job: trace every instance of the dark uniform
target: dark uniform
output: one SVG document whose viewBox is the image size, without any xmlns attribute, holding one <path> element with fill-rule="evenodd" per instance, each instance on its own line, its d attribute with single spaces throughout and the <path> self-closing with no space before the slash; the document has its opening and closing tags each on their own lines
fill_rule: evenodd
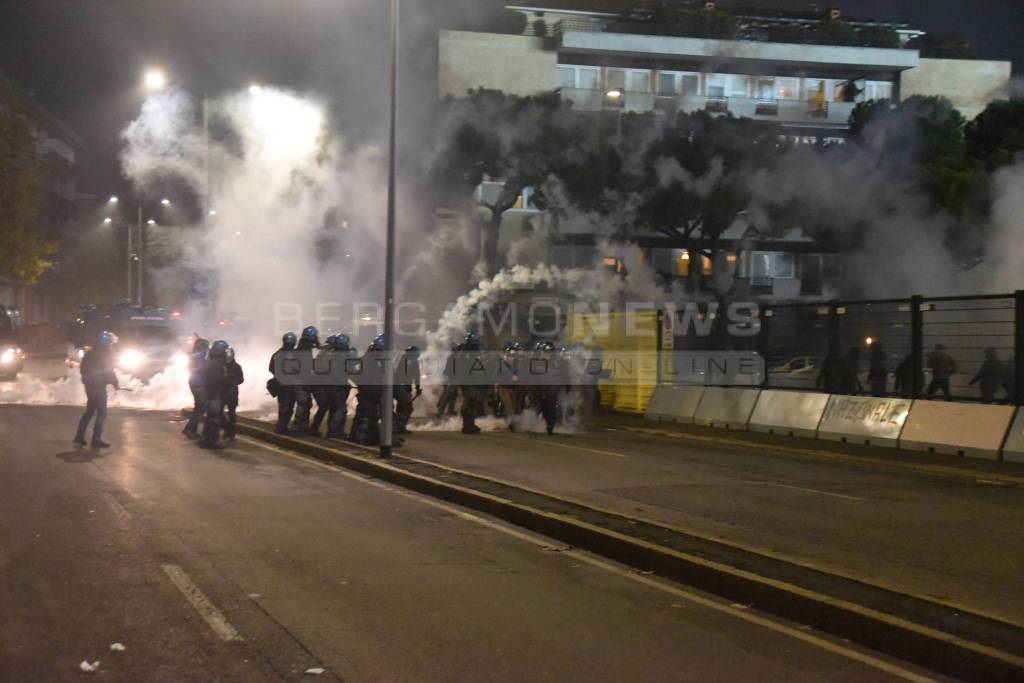
<svg viewBox="0 0 1024 683">
<path fill-rule="evenodd" d="M 236 362 L 234 349 L 228 349 L 227 355 L 226 370 L 227 377 L 224 404 L 225 414 L 224 431 L 226 439 L 234 440 L 236 436 L 237 412 L 239 401 L 239 387 L 244 381 L 244 373 L 241 366 Z"/>
<path fill-rule="evenodd" d="M 483 415 L 483 406 L 488 387 L 469 383 L 461 385 L 462 400 L 461 415 L 463 424 L 462 429 L 462 434 L 478 434 L 482 431 L 475 423 L 476 419 Z M 460 363 L 472 363 L 473 354 L 481 352 L 482 348 L 479 338 L 475 334 L 469 333 L 461 346 Z"/>
<path fill-rule="evenodd" d="M 347 381 L 341 385 L 320 387 L 316 390 L 318 395 L 317 401 L 318 407 L 313 420 L 312 430 L 315 435 L 319 435 L 322 423 L 326 418 L 327 424 L 327 438 L 345 438 L 345 426 L 347 419 L 347 404 L 351 389 L 351 385 Z M 350 341 L 347 335 L 340 334 L 329 337 L 326 341 L 325 348 L 318 359 L 324 358 L 322 365 L 343 363 L 351 356 Z"/>
<path fill-rule="evenodd" d="M 509 430 L 514 431 L 519 417 L 522 414 L 525 402 L 525 393 L 521 377 L 514 369 L 523 361 L 523 346 L 515 341 L 505 345 L 503 358 L 505 365 L 502 370 L 504 381 L 496 388 L 502 416 L 508 420 Z"/>
<path fill-rule="evenodd" d="M 317 387 L 301 385 L 295 388 L 296 407 L 293 428 L 297 433 L 308 434 L 312 432 L 312 428 L 310 422 L 314 398 L 314 393 Z M 298 343 L 297 351 L 308 355 L 308 361 L 312 362 L 314 350 L 319 348 L 318 330 L 311 326 L 304 329 Z"/>
<path fill-rule="evenodd" d="M 555 345 L 551 342 L 543 342 L 537 346 L 539 357 L 547 361 L 549 365 L 545 384 L 534 386 L 534 401 L 539 414 L 543 417 L 548 435 L 553 434 L 558 421 L 560 409 L 559 402 L 559 396 L 566 386 L 568 380 L 563 362 L 555 352 Z"/>
<path fill-rule="evenodd" d="M 415 346 L 410 346 L 401 360 L 395 376 L 401 377 L 403 381 L 395 384 L 396 414 L 395 433 L 400 434 L 409 434 L 408 425 L 414 410 L 414 401 L 422 395 L 420 359 L 420 349 Z"/>
<path fill-rule="evenodd" d="M 200 441 L 200 446 L 208 448 L 224 448 L 225 446 L 221 440 L 221 434 L 223 411 L 229 388 L 229 383 L 227 365 L 227 352 L 229 347 L 226 341 L 216 341 L 211 346 L 206 368 L 206 413 L 203 431 Z"/>
<path fill-rule="evenodd" d="M 289 425 L 292 419 L 295 408 L 295 387 L 281 384 L 275 377 L 268 382 L 268 389 L 278 402 L 278 418 L 275 430 L 276 434 L 289 434 Z M 283 353 L 295 350 L 297 339 L 295 334 L 290 332 L 283 335 L 282 342 L 282 348 L 272 355 L 269 365 L 269 373 L 274 374 L 278 356 Z"/>
<path fill-rule="evenodd" d="M 458 387 L 450 382 L 445 382 L 437 404 L 437 413 L 438 419 L 442 419 L 447 416 L 454 417 L 457 413 L 456 409 L 458 397 Z M 451 350 L 453 354 L 461 350 L 461 345 L 453 346 Z"/>
<path fill-rule="evenodd" d="M 207 408 L 206 376 L 207 366 L 207 353 L 209 349 L 209 341 L 198 337 L 194 343 L 189 362 L 189 385 L 194 401 L 194 406 L 190 418 L 183 431 L 185 435 L 191 439 L 199 439 L 198 427 L 206 412 Z"/>
<path fill-rule="evenodd" d="M 945 350 L 944 344 L 937 344 L 928 358 L 928 367 L 932 372 L 932 379 L 927 390 L 927 398 L 931 401 L 940 390 L 947 401 L 951 400 L 950 379 L 957 371 L 957 366 L 954 360 Z"/>
<path fill-rule="evenodd" d="M 994 348 L 986 348 L 985 353 L 985 361 L 969 384 L 972 386 L 979 383 L 983 402 L 992 403 L 995 399 L 996 393 L 1003 388 L 1006 382 L 1006 372 L 1003 364 Z"/>
<path fill-rule="evenodd" d="M 74 443 L 82 446 L 86 445 L 85 436 L 90 420 L 95 416 L 91 445 L 95 448 L 110 447 L 101 437 L 107 413 L 107 385 L 111 385 L 117 390 L 119 386 L 110 355 L 110 346 L 113 342 L 114 336 L 106 331 L 99 335 L 98 344 L 88 351 L 82 359 L 80 369 L 82 381 L 85 387 L 87 399 L 86 411 L 80 419 Z"/>
<path fill-rule="evenodd" d="M 384 336 L 378 336 L 370 346 L 362 359 L 363 373 L 358 381 L 357 406 L 348 440 L 363 445 L 375 445 L 380 443 L 380 424 L 382 401 L 381 369 L 385 342 Z M 404 443 L 395 430 L 396 420 L 392 420 L 392 444 L 399 447 Z"/>
</svg>

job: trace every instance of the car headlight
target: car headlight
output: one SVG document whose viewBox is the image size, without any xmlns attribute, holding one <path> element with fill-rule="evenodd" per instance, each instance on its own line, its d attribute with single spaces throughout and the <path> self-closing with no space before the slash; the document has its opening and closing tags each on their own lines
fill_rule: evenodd
<svg viewBox="0 0 1024 683">
<path fill-rule="evenodd" d="M 17 353 L 15 349 L 9 348 L 3 351 L 0 355 L 0 364 L 7 365 L 14 363 L 17 357 Z"/>
<path fill-rule="evenodd" d="M 119 358 L 119 366 L 125 370 L 135 370 L 142 366 L 145 360 L 144 354 L 136 350 L 127 350 L 122 352 Z"/>
<path fill-rule="evenodd" d="M 175 367 L 183 369 L 187 368 L 189 363 L 189 359 L 187 355 L 182 352 L 177 352 L 173 357 L 173 363 Z"/>
</svg>

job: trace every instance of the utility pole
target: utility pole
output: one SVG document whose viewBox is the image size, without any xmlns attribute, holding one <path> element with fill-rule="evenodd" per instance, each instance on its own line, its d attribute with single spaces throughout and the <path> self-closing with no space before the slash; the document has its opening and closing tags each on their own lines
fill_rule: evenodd
<svg viewBox="0 0 1024 683">
<path fill-rule="evenodd" d="M 393 442 L 394 360 L 395 345 L 394 324 L 394 281 L 396 202 L 396 166 L 397 120 L 399 19 L 400 0 L 390 0 L 390 45 L 389 168 L 386 237 L 385 294 L 384 331 L 385 339 L 385 358 L 381 411 L 380 458 L 391 457 Z"/>
<path fill-rule="evenodd" d="M 138 257 L 137 284 L 138 288 L 137 295 L 137 305 L 141 307 L 143 302 L 143 269 L 144 247 L 145 239 L 143 222 L 142 221 L 142 207 L 140 202 L 137 209 L 138 243 Z"/>
</svg>

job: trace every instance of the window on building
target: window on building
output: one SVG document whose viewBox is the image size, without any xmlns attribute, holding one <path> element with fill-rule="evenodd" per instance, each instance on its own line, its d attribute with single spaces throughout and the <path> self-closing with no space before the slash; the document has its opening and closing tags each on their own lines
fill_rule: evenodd
<svg viewBox="0 0 1024 683">
<path fill-rule="evenodd" d="M 695 73 L 660 71 L 658 74 L 657 81 L 657 95 L 662 96 L 699 95 L 700 83 L 699 75 Z"/>
<path fill-rule="evenodd" d="M 606 89 L 611 90 L 616 89 L 621 90 L 625 90 L 626 86 L 626 72 L 622 69 L 607 69 Z"/>
<path fill-rule="evenodd" d="M 691 263 L 692 259 L 688 251 L 684 250 L 677 250 L 677 276 L 682 277 L 688 277 L 690 274 Z M 713 265 L 711 259 L 701 255 L 704 276 L 711 276 L 713 273 Z"/>
<path fill-rule="evenodd" d="M 726 94 L 725 90 L 726 86 L 726 78 L 724 75 L 716 74 L 712 74 L 707 77 L 707 96 L 711 98 L 720 99 L 724 98 Z"/>
<path fill-rule="evenodd" d="M 564 89 L 572 89 L 576 87 L 576 73 L 574 67 L 559 66 L 557 70 L 558 87 Z"/>
<path fill-rule="evenodd" d="M 796 78 L 781 78 L 776 80 L 777 86 L 777 98 L 783 100 L 797 100 L 800 96 L 800 81 Z"/>
<path fill-rule="evenodd" d="M 750 272 L 752 277 L 757 278 L 790 279 L 795 278 L 795 258 L 793 254 L 780 252 L 753 252 L 751 256 L 751 265 Z"/>
<path fill-rule="evenodd" d="M 652 72 L 649 70 L 630 70 L 627 75 L 627 91 L 637 93 L 649 93 L 651 90 L 651 82 Z"/>
<path fill-rule="evenodd" d="M 587 90 L 600 90 L 600 77 L 601 73 L 600 68 L 587 66 L 565 65 L 558 66 L 558 77 L 559 87 L 564 88 L 571 88 Z"/>
<path fill-rule="evenodd" d="M 863 96 L 865 100 L 873 100 L 892 99 L 893 95 L 893 84 L 890 82 L 866 81 Z"/>
<path fill-rule="evenodd" d="M 677 74 L 670 72 L 659 72 L 657 80 L 657 94 L 660 96 L 674 96 L 679 94 L 677 88 Z"/>
<path fill-rule="evenodd" d="M 759 78 L 757 81 L 756 92 L 756 96 L 758 99 L 765 100 L 775 99 L 776 95 L 775 88 L 775 80 L 770 78 Z"/>
<path fill-rule="evenodd" d="M 750 78 L 746 76 L 737 76 L 735 75 L 730 77 L 730 97 L 749 97 L 749 86 Z"/>
</svg>

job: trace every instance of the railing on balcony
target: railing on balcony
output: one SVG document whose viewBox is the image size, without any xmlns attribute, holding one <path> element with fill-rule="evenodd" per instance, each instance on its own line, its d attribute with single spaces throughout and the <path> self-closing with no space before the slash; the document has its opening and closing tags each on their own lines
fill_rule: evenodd
<svg viewBox="0 0 1024 683">
<path fill-rule="evenodd" d="M 680 111 L 689 113 L 703 111 L 714 114 L 731 114 L 738 117 L 769 119 L 784 123 L 814 123 L 840 127 L 847 125 L 855 103 L 739 97 L 688 95 L 674 96 L 658 95 L 648 92 L 626 92 L 620 108 L 624 112 L 640 113 L 654 111 L 672 115 Z M 608 109 L 605 90 L 566 88 L 561 91 L 565 98 L 573 101 L 576 109 L 583 111 L 599 111 Z"/>
</svg>

